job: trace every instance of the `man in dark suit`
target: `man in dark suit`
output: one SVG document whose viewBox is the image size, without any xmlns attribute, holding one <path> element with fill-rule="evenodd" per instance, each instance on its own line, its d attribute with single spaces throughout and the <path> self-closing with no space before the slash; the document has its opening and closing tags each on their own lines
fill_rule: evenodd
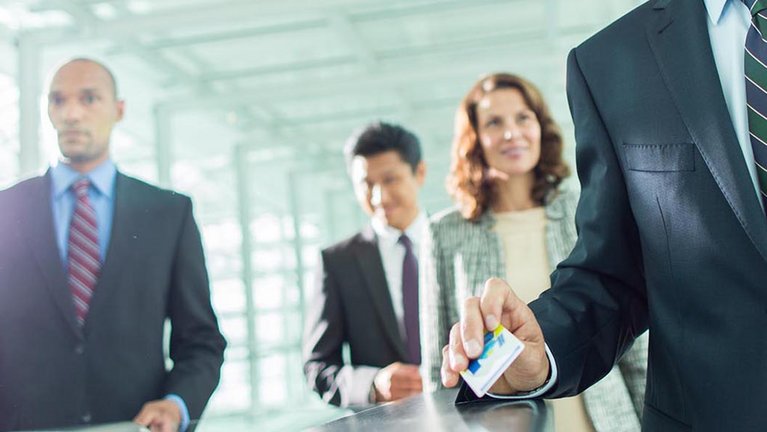
<svg viewBox="0 0 767 432">
<path fill-rule="evenodd" d="M 417 247 L 428 219 L 419 209 L 417 196 L 425 176 L 425 165 L 421 158 L 420 144 L 415 135 L 399 126 L 385 123 L 373 123 L 354 135 L 346 142 L 345 153 L 356 196 L 361 207 L 371 218 L 371 224 L 356 235 L 322 251 L 315 296 L 309 304 L 304 335 L 304 370 L 309 386 L 327 402 L 341 407 L 362 407 L 378 402 L 397 400 L 422 391 L 422 382 L 418 367 L 420 363 L 420 337 L 418 327 Z M 349 345 L 350 363 L 343 361 L 342 350 L 344 345 Z"/>
<path fill-rule="evenodd" d="M 56 428 L 99 423 L 133 420 L 156 431 L 182 430 L 200 416 L 219 379 L 225 344 L 212 309 L 200 236 L 192 214 L 191 201 L 185 196 L 159 189 L 117 172 L 108 154 L 112 128 L 123 117 L 124 101 L 118 100 L 114 78 L 107 68 L 93 60 L 77 59 L 64 64 L 51 79 L 48 114 L 57 134 L 62 161 L 41 177 L 30 178 L 0 193 L 0 380 L 0 430 Z M 165 319 L 170 319 L 170 356 L 174 365 L 167 371 L 163 352 Z"/>
<path fill-rule="evenodd" d="M 765 50 L 758 26 L 749 23 L 765 14 L 760 3 L 717 0 L 653 0 L 642 5 L 571 51 L 568 62 L 568 95 L 576 129 L 578 173 L 583 189 L 576 217 L 580 237 L 573 251 L 552 276 L 553 287 L 527 308 L 501 280 L 489 281 L 482 298 L 467 299 L 463 325 L 454 327 L 443 361 L 443 381 L 451 387 L 459 382 L 457 372 L 480 353 L 483 329 L 501 322 L 525 342 L 526 349 L 492 388 L 497 395 L 529 391 L 550 398 L 579 393 L 602 377 L 640 333 L 650 329 L 649 368 L 642 429 L 649 431 L 763 431 L 767 422 L 767 366 L 767 219 L 761 198 L 767 193 L 764 127 Z"/>
</svg>

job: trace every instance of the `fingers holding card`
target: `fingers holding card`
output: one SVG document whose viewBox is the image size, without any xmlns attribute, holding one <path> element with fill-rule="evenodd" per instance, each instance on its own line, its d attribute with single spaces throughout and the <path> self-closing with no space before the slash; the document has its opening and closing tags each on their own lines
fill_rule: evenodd
<svg viewBox="0 0 767 432">
<path fill-rule="evenodd" d="M 545 350 L 544 336 L 531 309 L 523 302 L 503 280 L 494 278 L 487 281 L 482 296 L 467 299 L 464 304 L 461 321 L 453 326 L 449 336 L 449 343 L 443 351 L 444 359 L 441 373 L 443 385 L 450 387 L 457 385 L 459 373 L 478 395 L 483 395 L 492 387 L 493 395 L 511 395 L 539 388 L 545 383 L 550 371 L 550 363 Z M 497 342 L 496 333 L 504 335 L 502 345 Z M 467 371 L 467 363 L 471 363 L 473 358 L 476 362 Z M 494 350 L 498 350 L 500 360 L 495 360 Z M 485 330 L 491 331 L 484 337 Z"/>
<path fill-rule="evenodd" d="M 488 390 L 500 377 L 503 373 L 524 350 L 524 344 L 505 328 L 499 324 L 492 332 L 487 332 L 484 337 L 483 351 L 477 358 L 470 361 L 467 369 L 460 372 L 464 380 L 478 397 L 483 397 Z"/>
</svg>

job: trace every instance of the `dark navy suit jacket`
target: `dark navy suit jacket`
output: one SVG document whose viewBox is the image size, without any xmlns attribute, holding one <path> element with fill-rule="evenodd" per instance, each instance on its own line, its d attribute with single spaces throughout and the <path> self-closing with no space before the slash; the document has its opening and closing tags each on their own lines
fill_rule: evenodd
<svg viewBox="0 0 767 432">
<path fill-rule="evenodd" d="M 132 420 L 144 403 L 175 393 L 185 401 L 192 419 L 198 418 L 218 382 L 225 344 L 210 303 L 209 287 L 200 236 L 192 215 L 191 201 L 185 196 L 153 187 L 118 172 L 116 179 L 114 217 L 110 243 L 84 326 L 79 327 L 55 240 L 50 201 L 50 180 L 47 175 L 28 180 L 0 193 L 0 430 L 57 428 L 84 424 Z M 174 363 L 172 369 L 166 370 L 163 351 L 164 322 L 170 318 L 170 356 Z"/>
<path fill-rule="evenodd" d="M 559 367 L 559 379 L 549 396 L 562 396 L 580 392 L 606 374 L 636 336 L 649 327 L 650 345 L 643 429 L 649 431 L 753 431 L 767 428 L 767 273 L 767 218 L 761 208 L 725 104 L 707 32 L 707 17 L 703 0 L 655 0 L 645 3 L 574 49 L 568 58 L 568 96 L 575 125 L 578 175 L 583 189 L 576 216 L 579 238 L 573 251 L 552 276 L 553 287 L 531 304 Z"/>
<path fill-rule="evenodd" d="M 369 226 L 361 232 L 322 251 L 314 293 L 306 311 L 303 346 L 304 370 L 308 385 L 328 403 L 343 406 L 353 405 L 349 395 L 370 392 L 370 383 L 354 379 L 356 369 L 361 366 L 381 368 L 395 362 L 405 362 L 408 357 L 405 345 L 400 334 L 382 261 L 373 229 Z M 342 354 L 345 343 L 349 347 L 350 363 L 344 361 Z"/>
</svg>

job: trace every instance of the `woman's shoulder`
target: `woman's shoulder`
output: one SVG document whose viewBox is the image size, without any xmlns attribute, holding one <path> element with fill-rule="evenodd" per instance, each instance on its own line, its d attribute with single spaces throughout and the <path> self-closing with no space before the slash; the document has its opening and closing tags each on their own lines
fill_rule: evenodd
<svg viewBox="0 0 767 432">
<path fill-rule="evenodd" d="M 482 215 L 478 221 L 471 221 L 466 219 L 457 208 L 447 208 L 435 214 L 430 218 L 429 229 L 434 237 L 445 238 L 450 238 L 461 237 L 461 233 L 471 233 L 482 229 L 482 222 L 486 216 Z"/>
<path fill-rule="evenodd" d="M 551 205 L 557 204 L 558 205 L 562 205 L 571 204 L 569 205 L 577 204 L 578 199 L 580 195 L 580 191 L 571 187 L 566 188 L 558 189 L 556 193 L 553 197 L 550 204 Z"/>
<path fill-rule="evenodd" d="M 550 218 L 559 218 L 565 216 L 571 217 L 574 215 L 578 202 L 580 194 L 578 190 L 568 189 L 561 189 L 556 191 L 548 201 L 545 207 Z"/>
<path fill-rule="evenodd" d="M 467 222 L 460 212 L 458 208 L 452 207 L 441 210 L 430 217 L 430 227 L 447 227 L 460 224 Z"/>
</svg>

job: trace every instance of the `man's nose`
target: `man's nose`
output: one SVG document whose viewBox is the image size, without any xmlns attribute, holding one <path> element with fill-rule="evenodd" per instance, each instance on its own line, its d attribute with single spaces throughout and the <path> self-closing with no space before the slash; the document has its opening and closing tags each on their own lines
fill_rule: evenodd
<svg viewBox="0 0 767 432">
<path fill-rule="evenodd" d="M 63 120 L 69 124 L 78 122 L 82 118 L 83 110 L 79 103 L 65 103 L 61 108 L 62 116 Z"/>
</svg>

